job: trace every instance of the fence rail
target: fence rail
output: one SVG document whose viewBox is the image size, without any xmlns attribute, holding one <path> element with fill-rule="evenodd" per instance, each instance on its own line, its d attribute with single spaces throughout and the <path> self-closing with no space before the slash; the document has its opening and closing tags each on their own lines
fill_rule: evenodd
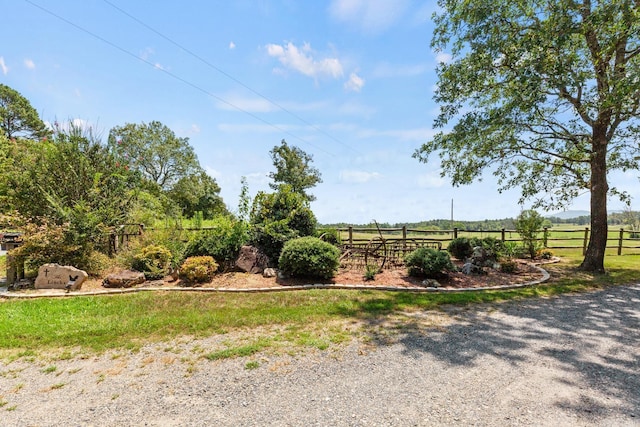
<svg viewBox="0 0 640 427">
<path fill-rule="evenodd" d="M 493 237 L 502 241 L 523 242 L 516 230 L 501 229 L 497 230 L 462 230 L 455 228 L 451 230 L 430 230 L 410 229 L 406 227 L 398 228 L 367 228 L 349 227 L 347 228 L 337 228 L 343 242 L 350 245 L 367 242 L 381 234 L 384 238 L 397 239 L 403 241 L 426 242 L 440 242 L 444 245 L 454 239 L 460 237 Z M 541 231 L 540 236 L 537 240 L 541 242 L 544 248 L 553 249 L 579 249 L 585 255 L 591 234 L 589 227 L 582 229 L 553 229 L 545 228 Z M 640 232 L 622 229 L 618 230 L 609 230 L 609 235 L 607 241 L 607 249 L 614 249 L 618 255 L 622 255 L 623 250 L 640 250 Z"/>
</svg>

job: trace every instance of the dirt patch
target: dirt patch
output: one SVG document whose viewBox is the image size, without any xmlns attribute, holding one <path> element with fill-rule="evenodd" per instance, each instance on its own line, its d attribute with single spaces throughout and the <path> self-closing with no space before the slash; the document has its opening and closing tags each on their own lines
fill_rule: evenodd
<svg viewBox="0 0 640 427">
<path fill-rule="evenodd" d="M 282 288 L 305 285 L 324 284 L 358 285 L 380 287 L 413 288 L 419 287 L 424 288 L 424 278 L 409 277 L 405 269 L 387 269 L 376 275 L 374 280 L 365 281 L 363 270 L 341 268 L 333 279 L 325 280 L 314 278 L 266 278 L 259 274 L 232 272 L 217 274 L 211 282 L 196 286 L 200 288 L 231 289 L 249 289 Z M 468 275 L 458 272 L 451 273 L 447 276 L 438 280 L 439 287 L 453 289 L 491 287 L 526 283 L 542 278 L 542 273 L 536 268 L 525 262 L 518 262 L 516 271 L 512 273 L 505 273 L 492 269 L 486 269 L 486 275 Z M 159 281 L 149 281 L 136 287 L 180 287 L 186 285 L 178 281 L 163 280 Z M 81 292 L 104 290 L 100 279 L 92 279 L 82 285 Z"/>
</svg>

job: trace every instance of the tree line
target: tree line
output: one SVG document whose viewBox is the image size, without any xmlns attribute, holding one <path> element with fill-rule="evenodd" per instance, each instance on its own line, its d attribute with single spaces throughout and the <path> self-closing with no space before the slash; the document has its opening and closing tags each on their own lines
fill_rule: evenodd
<svg viewBox="0 0 640 427">
<path fill-rule="evenodd" d="M 270 175 L 273 193 L 259 192 L 253 200 L 248 200 L 248 190 L 244 178 L 240 204 L 237 212 L 230 212 L 220 195 L 220 188 L 216 180 L 205 172 L 187 138 L 177 136 L 170 128 L 158 121 L 147 123 L 127 123 L 110 129 L 105 142 L 92 126 L 72 121 L 45 124 L 27 99 L 10 87 L 0 84 L 0 227 L 11 225 L 25 231 L 25 243 L 18 252 L 24 260 L 35 265 L 51 261 L 91 269 L 95 254 L 109 254 L 110 236 L 119 225 L 131 223 L 153 226 L 157 223 L 178 222 L 182 217 L 215 220 L 239 231 L 237 243 L 254 242 L 276 259 L 284 243 L 290 238 L 314 234 L 317 222 L 308 204 L 314 197 L 309 190 L 322 180 L 320 172 L 312 166 L 312 157 L 297 147 L 290 146 L 283 140 L 270 151 L 275 170 Z"/>
</svg>

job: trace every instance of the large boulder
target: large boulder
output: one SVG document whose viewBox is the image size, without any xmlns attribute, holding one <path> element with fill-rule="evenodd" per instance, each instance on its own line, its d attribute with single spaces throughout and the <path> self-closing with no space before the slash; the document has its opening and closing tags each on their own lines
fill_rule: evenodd
<svg viewBox="0 0 640 427">
<path fill-rule="evenodd" d="M 88 274 L 84 271 L 71 266 L 63 266 L 51 263 L 42 265 L 38 271 L 38 275 L 34 284 L 35 289 L 56 289 L 75 290 L 80 289 L 83 283 L 88 278 Z"/>
<path fill-rule="evenodd" d="M 242 271 L 257 274 L 262 273 L 268 266 L 269 258 L 259 249 L 252 246 L 242 246 L 238 257 L 235 263 L 236 267 Z"/>
<path fill-rule="evenodd" d="M 480 246 L 473 248 L 473 253 L 468 261 L 477 266 L 482 267 L 492 267 L 497 260 L 497 256 L 492 251 Z"/>
<path fill-rule="evenodd" d="M 109 274 L 103 281 L 102 286 L 108 288 L 128 288 L 144 283 L 146 279 L 144 273 L 135 271 L 125 270 L 118 273 Z"/>
</svg>

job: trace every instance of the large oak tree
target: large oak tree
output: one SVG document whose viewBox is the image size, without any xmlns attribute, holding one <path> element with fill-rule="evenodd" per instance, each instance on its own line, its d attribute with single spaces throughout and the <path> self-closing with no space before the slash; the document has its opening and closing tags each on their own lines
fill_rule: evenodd
<svg viewBox="0 0 640 427">
<path fill-rule="evenodd" d="M 522 201 L 533 198 L 535 207 L 551 209 L 566 206 L 581 193 L 590 192 L 591 222 L 591 237 L 581 269 L 603 273 L 607 234 L 607 198 L 614 195 L 628 202 L 628 195 L 609 186 L 609 175 L 616 170 L 638 170 L 640 157 L 640 0 L 440 0 L 432 46 L 435 50 L 452 52 L 452 61 L 438 66 L 439 79 L 435 99 L 441 106 L 441 112 L 434 125 L 442 130 L 413 155 L 424 162 L 434 153 L 440 157 L 443 176 L 449 176 L 454 185 L 469 184 L 481 176 L 483 170 L 488 169 L 498 178 L 499 190 L 521 187 Z"/>
</svg>

